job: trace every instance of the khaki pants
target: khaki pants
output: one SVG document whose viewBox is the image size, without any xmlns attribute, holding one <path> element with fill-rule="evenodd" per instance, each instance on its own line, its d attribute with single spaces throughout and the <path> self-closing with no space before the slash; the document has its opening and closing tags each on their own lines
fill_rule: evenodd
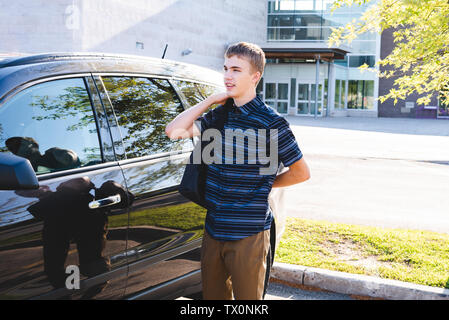
<svg viewBox="0 0 449 320">
<path fill-rule="evenodd" d="M 235 299 L 240 300 L 261 300 L 263 296 L 266 268 L 266 262 L 270 241 L 270 230 L 266 230 L 249 237 L 240 240 L 232 241 L 218 241 L 214 239 L 205 231 L 203 238 L 201 256 L 201 262 L 203 297 L 204 300 L 231 300 L 234 294 Z"/>
</svg>

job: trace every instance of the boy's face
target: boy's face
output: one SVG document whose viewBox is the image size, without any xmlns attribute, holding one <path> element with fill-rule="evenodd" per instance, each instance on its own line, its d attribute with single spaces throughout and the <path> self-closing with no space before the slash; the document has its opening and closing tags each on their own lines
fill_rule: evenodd
<svg viewBox="0 0 449 320">
<path fill-rule="evenodd" d="M 243 96 L 249 92 L 247 91 L 253 91 L 255 88 L 260 77 L 260 71 L 255 71 L 250 63 L 247 58 L 235 55 L 231 57 L 226 57 L 224 63 L 224 82 L 228 95 L 233 98 L 237 98 Z"/>
</svg>

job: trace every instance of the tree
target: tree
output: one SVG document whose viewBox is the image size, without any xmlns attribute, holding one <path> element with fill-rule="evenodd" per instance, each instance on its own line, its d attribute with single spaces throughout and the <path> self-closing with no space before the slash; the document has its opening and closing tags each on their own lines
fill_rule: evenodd
<svg viewBox="0 0 449 320">
<path fill-rule="evenodd" d="M 345 40 L 349 43 L 359 35 L 368 32 L 381 32 L 388 29 L 394 30 L 393 34 L 395 47 L 391 53 L 379 62 L 378 76 L 386 78 L 395 77 L 394 86 L 389 93 L 378 98 L 382 102 L 390 98 L 396 103 L 400 99 L 404 99 L 409 95 L 416 92 L 421 96 L 417 101 L 418 104 L 427 104 L 431 102 L 431 97 L 439 93 L 442 100 L 449 101 L 449 0 L 334 0 L 332 11 L 345 5 L 351 6 L 356 5 L 371 4 L 358 20 L 353 21 L 342 27 L 334 28 L 329 40 L 329 45 L 334 44 L 338 45 Z M 367 69 L 367 65 L 363 65 L 360 69 Z"/>
</svg>

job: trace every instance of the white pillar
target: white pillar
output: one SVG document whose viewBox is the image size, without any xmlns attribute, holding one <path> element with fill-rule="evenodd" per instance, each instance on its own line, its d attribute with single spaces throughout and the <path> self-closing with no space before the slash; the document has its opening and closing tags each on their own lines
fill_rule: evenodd
<svg viewBox="0 0 449 320">
<path fill-rule="evenodd" d="M 328 100 L 329 116 L 332 116 L 335 108 L 335 66 L 333 62 L 329 62 L 330 64 L 329 76 L 328 81 Z"/>
</svg>

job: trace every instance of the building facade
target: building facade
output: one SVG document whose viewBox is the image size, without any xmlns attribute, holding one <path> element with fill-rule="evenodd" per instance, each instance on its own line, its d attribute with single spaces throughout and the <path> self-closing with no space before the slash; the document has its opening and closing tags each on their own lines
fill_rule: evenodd
<svg viewBox="0 0 449 320">
<path fill-rule="evenodd" d="M 267 63 L 263 78 L 257 90 L 266 103 L 277 109 L 280 113 L 299 116 L 428 117 L 444 116 L 447 109 L 437 109 L 439 102 L 436 96 L 430 106 L 416 106 L 416 96 L 394 105 L 388 100 L 382 104 L 376 99 L 391 88 L 393 79 L 378 79 L 374 72 L 362 72 L 357 68 L 365 63 L 373 69 L 377 61 L 390 52 L 393 44 L 390 32 L 385 32 L 381 35 L 370 33 L 360 36 L 350 44 L 329 48 L 327 42 L 332 27 L 342 26 L 360 16 L 367 7 L 361 6 L 343 7 L 331 13 L 332 0 L 130 0 L 49 0 L 19 0 L 12 2 L 0 0 L 3 8 L 0 13 L 0 54 L 58 52 L 98 52 L 119 53 L 158 57 L 174 60 L 195 64 L 221 71 L 223 67 L 223 55 L 228 45 L 240 41 L 252 42 L 261 46 L 266 53 Z"/>
<path fill-rule="evenodd" d="M 140 55 L 161 58 L 167 45 L 165 59 L 191 63 L 218 70 L 223 69 L 223 55 L 227 46 L 234 42 L 244 40 L 260 43 L 266 39 L 266 0 L 260 0 L 117 0 L 18 0 L 14 1 L 0 0 L 0 54 L 11 53 L 76 52 L 98 52 Z"/>
<path fill-rule="evenodd" d="M 355 116 L 378 117 L 377 97 L 379 81 L 373 72 L 362 72 L 357 68 L 366 62 L 373 69 L 380 53 L 379 47 L 380 35 L 372 33 L 361 36 L 350 44 L 329 48 L 327 39 L 332 32 L 331 28 L 342 26 L 361 15 L 366 8 L 357 6 L 341 8 L 331 13 L 332 0 L 299 0 L 293 1 L 276 0 L 267 2 L 267 40 L 262 46 L 268 57 L 268 62 L 264 78 L 264 87 L 260 88 L 265 100 L 276 106 L 280 113 L 302 116 Z"/>
</svg>

